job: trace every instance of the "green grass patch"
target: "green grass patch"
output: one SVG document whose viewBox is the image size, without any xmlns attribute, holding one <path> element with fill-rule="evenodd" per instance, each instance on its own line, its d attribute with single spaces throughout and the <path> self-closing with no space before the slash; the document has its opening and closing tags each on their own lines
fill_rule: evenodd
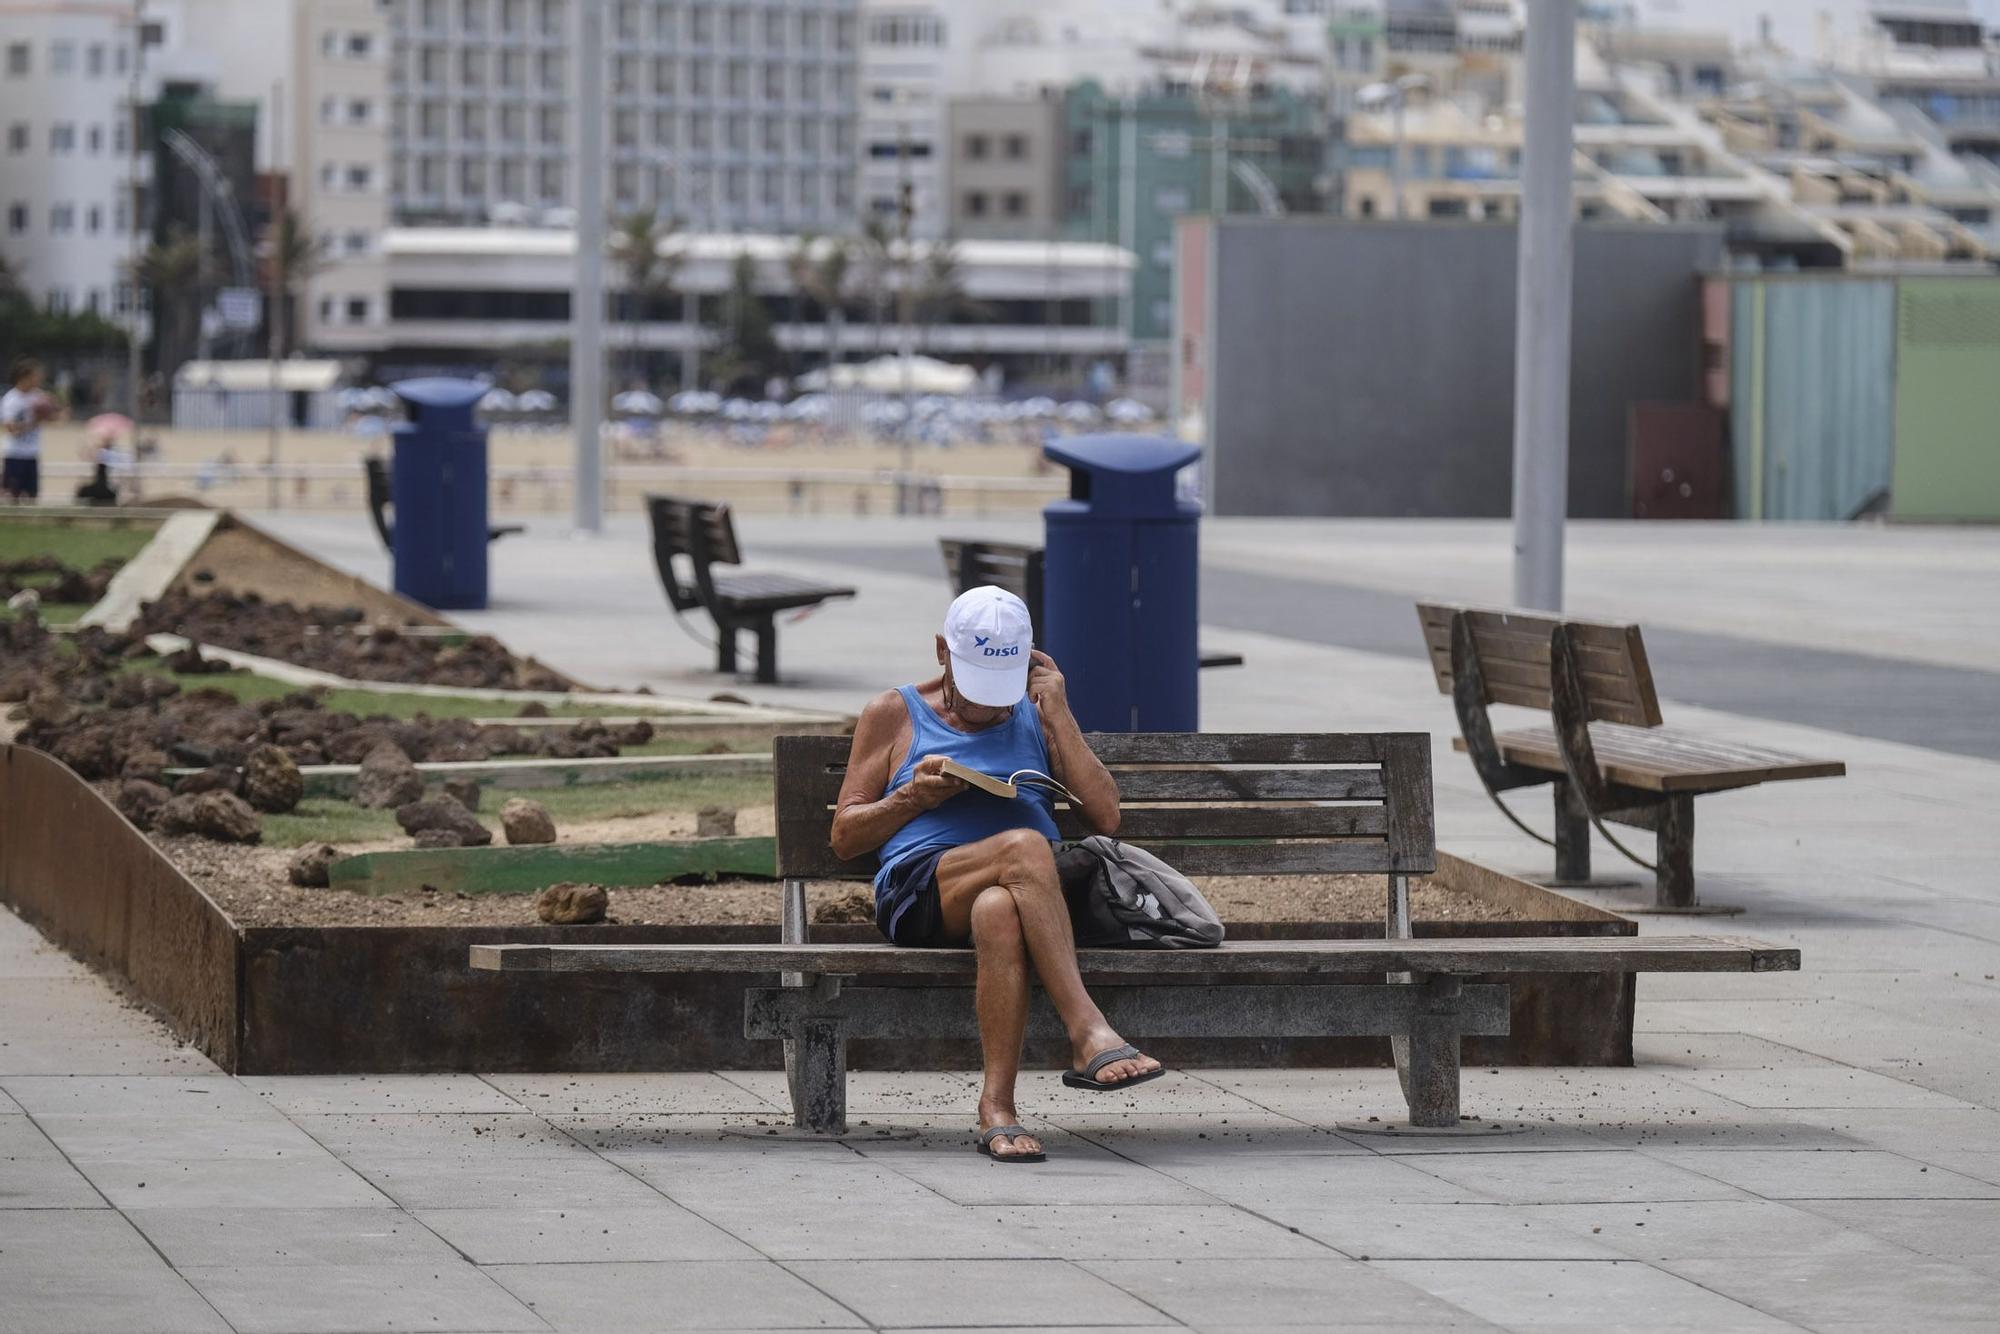
<svg viewBox="0 0 2000 1334">
<path fill-rule="evenodd" d="M 461 718 L 508 718 L 510 706 L 504 701 L 466 697 L 343 689 L 334 689 L 323 695 L 323 707 L 332 712 L 347 712 L 364 717 L 378 715 L 404 720 L 423 714 L 434 720 Z M 160 658 L 148 657 L 125 663 L 125 670 L 150 672 L 171 677 L 185 689 L 212 688 L 226 692 L 249 705 L 294 693 L 305 688 L 245 671 L 210 674 L 173 673 Z M 551 716 L 573 718 L 633 716 L 632 708 L 568 704 L 550 705 Z M 636 750 L 640 754 L 685 754 L 700 750 L 707 742 L 662 742 L 667 745 L 684 744 L 686 749 Z M 655 726 L 671 726 L 671 715 L 655 719 Z"/>
<path fill-rule="evenodd" d="M 773 798 L 772 780 L 766 775 L 704 775 L 617 784 L 597 784 L 545 789 L 486 788 L 481 819 L 498 834 L 498 811 L 506 799 L 518 796 L 540 801 L 558 824 L 644 816 L 667 811 L 695 811 L 712 805 L 738 808 L 769 805 Z M 325 798 L 304 801 L 292 814 L 264 816 L 264 842 L 273 847 L 293 847 L 320 842 L 339 844 L 403 838 L 392 812 L 361 809 L 344 800 Z"/>
<path fill-rule="evenodd" d="M 14 516 L 0 518 L 0 561 L 13 561 L 35 556 L 52 556 L 75 569 L 88 570 L 106 560 L 129 561 L 152 540 L 157 526 L 148 522 L 116 527 Z"/>
</svg>

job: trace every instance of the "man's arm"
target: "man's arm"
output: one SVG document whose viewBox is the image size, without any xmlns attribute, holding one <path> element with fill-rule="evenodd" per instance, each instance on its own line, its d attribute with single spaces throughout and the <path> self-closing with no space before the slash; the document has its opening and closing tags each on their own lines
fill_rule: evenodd
<svg viewBox="0 0 2000 1334">
<path fill-rule="evenodd" d="M 887 791 L 893 755 L 906 713 L 896 692 L 888 692 L 869 703 L 857 723 L 846 774 L 838 799 L 829 842 L 836 855 L 844 859 L 859 857 L 880 847 L 910 820 L 964 790 L 964 782 L 941 774 L 936 756 L 920 762 L 911 780 L 893 791 Z"/>
<path fill-rule="evenodd" d="M 1096 834 L 1115 835 L 1120 823 L 1120 798 L 1115 779 L 1090 748 L 1066 701 L 1066 684 L 1052 657 L 1036 649 L 1033 653 L 1027 692 L 1036 705 L 1055 778 L 1076 798 L 1079 816 Z"/>
</svg>

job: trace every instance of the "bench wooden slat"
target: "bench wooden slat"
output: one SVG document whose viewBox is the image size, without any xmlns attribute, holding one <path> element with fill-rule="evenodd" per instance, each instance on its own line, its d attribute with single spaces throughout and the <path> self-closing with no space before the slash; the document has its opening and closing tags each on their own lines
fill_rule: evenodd
<svg viewBox="0 0 2000 1334">
<path fill-rule="evenodd" d="M 1471 631 L 1486 686 L 1487 702 L 1550 711 L 1551 661 L 1550 638 L 1558 624 L 1567 625 L 1579 650 L 1580 675 L 1591 719 L 1644 727 L 1660 726 L 1662 718 L 1640 632 L 1636 626 L 1573 620 L 1559 620 L 1542 613 L 1471 608 L 1429 603 L 1417 607 L 1436 683 L 1441 693 L 1452 692 L 1451 625 L 1454 615 L 1463 614 Z"/>
<path fill-rule="evenodd" d="M 1420 972 L 1464 975 L 1507 973 L 1590 973 L 1612 971 L 1730 972 L 1797 971 L 1800 951 L 1742 938 L 1721 936 L 1320 940 L 1316 941 L 1240 941 L 1205 950 L 1080 950 L 1081 971 L 1099 976 Z M 632 973 L 727 972 L 769 973 L 794 972 L 856 976 L 914 975 L 973 976 L 976 956 L 970 949 L 917 949 L 881 944 L 769 944 L 553 945 L 472 945 L 471 966 L 486 971 Z"/>
<path fill-rule="evenodd" d="M 1113 772 L 1124 802 L 1303 800 L 1378 801 L 1385 795 L 1379 769 L 1288 769 L 1210 768 L 1177 770 L 1118 767 Z"/>
<path fill-rule="evenodd" d="M 1611 782 L 1647 791 L 1674 792 L 1716 791 L 1773 781 L 1842 776 L 1847 771 L 1844 762 L 1816 759 L 1759 747 L 1728 744 L 1664 729 L 1635 729 L 1609 723 L 1591 723 L 1590 736 L 1600 767 Z M 1564 772 L 1554 728 L 1534 727 L 1495 734 L 1505 760 L 1554 773 Z"/>
<path fill-rule="evenodd" d="M 1360 765 L 1381 763 L 1397 738 L 1421 738 L 1428 744 L 1426 733 L 1312 734 L 1150 733 L 1117 734 L 1091 734 L 1092 748 L 1107 765 L 1136 764 Z"/>
<path fill-rule="evenodd" d="M 1382 805 L 1354 806 L 1291 806 L 1264 803 L 1235 806 L 1191 806 L 1169 807 L 1122 806 L 1118 838 L 1130 842 L 1207 838 L 1271 838 L 1304 839 L 1359 838 L 1381 839 L 1387 834 L 1387 819 Z M 1058 826 L 1066 838 L 1082 838 L 1092 832 L 1080 824 L 1066 806 L 1056 810 Z"/>
</svg>

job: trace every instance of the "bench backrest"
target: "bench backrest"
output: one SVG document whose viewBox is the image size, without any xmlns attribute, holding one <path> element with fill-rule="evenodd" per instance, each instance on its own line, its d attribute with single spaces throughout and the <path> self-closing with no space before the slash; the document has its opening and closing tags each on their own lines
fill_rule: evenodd
<svg viewBox="0 0 2000 1334">
<path fill-rule="evenodd" d="M 1093 733 L 1088 742 L 1113 773 L 1122 796 L 1120 840 L 1147 848 L 1188 875 L 1369 873 L 1426 874 L 1436 867 L 1429 737 L 1421 733 L 1347 734 Z M 873 877 L 876 858 L 839 859 L 829 846 L 833 809 L 849 756 L 850 739 L 825 736 L 781 736 L 774 740 L 779 875 L 799 879 L 856 879 Z M 1066 839 L 1089 832 L 1059 800 L 1056 821 Z"/>
<path fill-rule="evenodd" d="M 956 595 L 985 584 L 999 587 L 1020 597 L 1029 610 L 1035 643 L 1039 647 L 1043 644 L 1042 621 L 1044 578 L 1044 554 L 1041 548 L 1023 544 L 971 541 L 949 538 L 939 539 L 947 576 Z"/>
<path fill-rule="evenodd" d="M 656 567 L 671 604 L 678 610 L 689 611 L 707 604 L 714 594 L 708 568 L 714 564 L 740 564 L 742 559 L 729 506 L 724 504 L 651 494 L 646 499 L 651 526 Z M 675 561 L 686 560 L 690 568 L 684 580 Z"/>
<path fill-rule="evenodd" d="M 1563 626 L 1576 653 L 1583 703 L 1589 719 L 1643 727 L 1661 726 L 1662 715 L 1639 627 L 1552 617 L 1542 613 L 1466 607 L 1449 604 L 1418 604 L 1418 612 L 1435 679 L 1441 693 L 1454 693 L 1453 621 L 1462 618 L 1484 687 L 1477 704 L 1510 704 L 1545 711 L 1551 710 L 1551 639 L 1558 626 Z"/>
</svg>

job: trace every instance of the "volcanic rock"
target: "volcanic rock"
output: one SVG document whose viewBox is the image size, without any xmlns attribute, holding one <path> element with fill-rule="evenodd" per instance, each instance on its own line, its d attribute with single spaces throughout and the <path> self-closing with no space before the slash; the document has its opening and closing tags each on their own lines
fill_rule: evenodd
<svg viewBox="0 0 2000 1334">
<path fill-rule="evenodd" d="M 155 817 L 155 829 L 164 834 L 194 834 L 220 842 L 237 843 L 255 843 L 261 840 L 261 817 L 239 797 L 225 791 L 208 791 L 197 794 L 175 796 L 161 806 Z"/>
<path fill-rule="evenodd" d="M 305 845 L 297 851 L 288 864 L 288 878 L 293 885 L 305 888 L 324 888 L 330 885 L 330 865 L 341 856 L 337 848 L 329 844 Z"/>
<path fill-rule="evenodd" d="M 468 777 L 446 779 L 443 785 L 443 789 L 446 795 L 457 801 L 469 811 L 476 813 L 479 809 L 482 795 L 482 788 L 478 780 Z"/>
<path fill-rule="evenodd" d="M 355 785 L 354 800 L 356 805 L 370 809 L 397 809 L 420 799 L 424 789 L 423 778 L 408 755 L 393 743 L 384 742 L 368 752 L 361 762 Z"/>
<path fill-rule="evenodd" d="M 242 773 L 233 765 L 217 764 L 180 778 L 174 785 L 174 795 L 179 796 L 193 795 L 209 792 L 224 792 L 237 795 L 242 789 Z"/>
<path fill-rule="evenodd" d="M 120 813 L 135 826 L 143 831 L 151 828 L 160 809 L 173 797 L 163 785 L 141 778 L 128 778 L 120 783 L 115 798 L 115 804 Z"/>
<path fill-rule="evenodd" d="M 243 795 L 255 809 L 268 813 L 287 813 L 294 809 L 304 795 L 303 779 L 297 765 L 285 750 L 275 745 L 263 744 L 252 749 L 246 758 L 243 773 Z"/>
<path fill-rule="evenodd" d="M 733 808 L 719 807 L 709 807 L 699 810 L 696 819 L 696 835 L 701 838 L 722 837 L 733 837 L 736 832 L 737 813 Z"/>
<path fill-rule="evenodd" d="M 440 831 L 451 834 L 457 841 L 450 843 L 426 843 L 425 846 L 485 846 L 492 842 L 492 834 L 464 806 L 450 797 L 439 796 L 421 798 L 398 807 L 395 812 L 398 823 L 406 833 L 416 835 L 429 831 Z"/>
<path fill-rule="evenodd" d="M 605 921 L 608 909 L 608 892 L 601 886 L 574 884 L 558 884 L 541 891 L 535 898 L 537 918 L 547 924 L 595 924 Z"/>
<path fill-rule="evenodd" d="M 552 819 L 543 804 L 524 798 L 516 798 L 506 801 L 500 813 L 507 844 L 514 845 L 555 843 L 557 832 Z"/>
</svg>

